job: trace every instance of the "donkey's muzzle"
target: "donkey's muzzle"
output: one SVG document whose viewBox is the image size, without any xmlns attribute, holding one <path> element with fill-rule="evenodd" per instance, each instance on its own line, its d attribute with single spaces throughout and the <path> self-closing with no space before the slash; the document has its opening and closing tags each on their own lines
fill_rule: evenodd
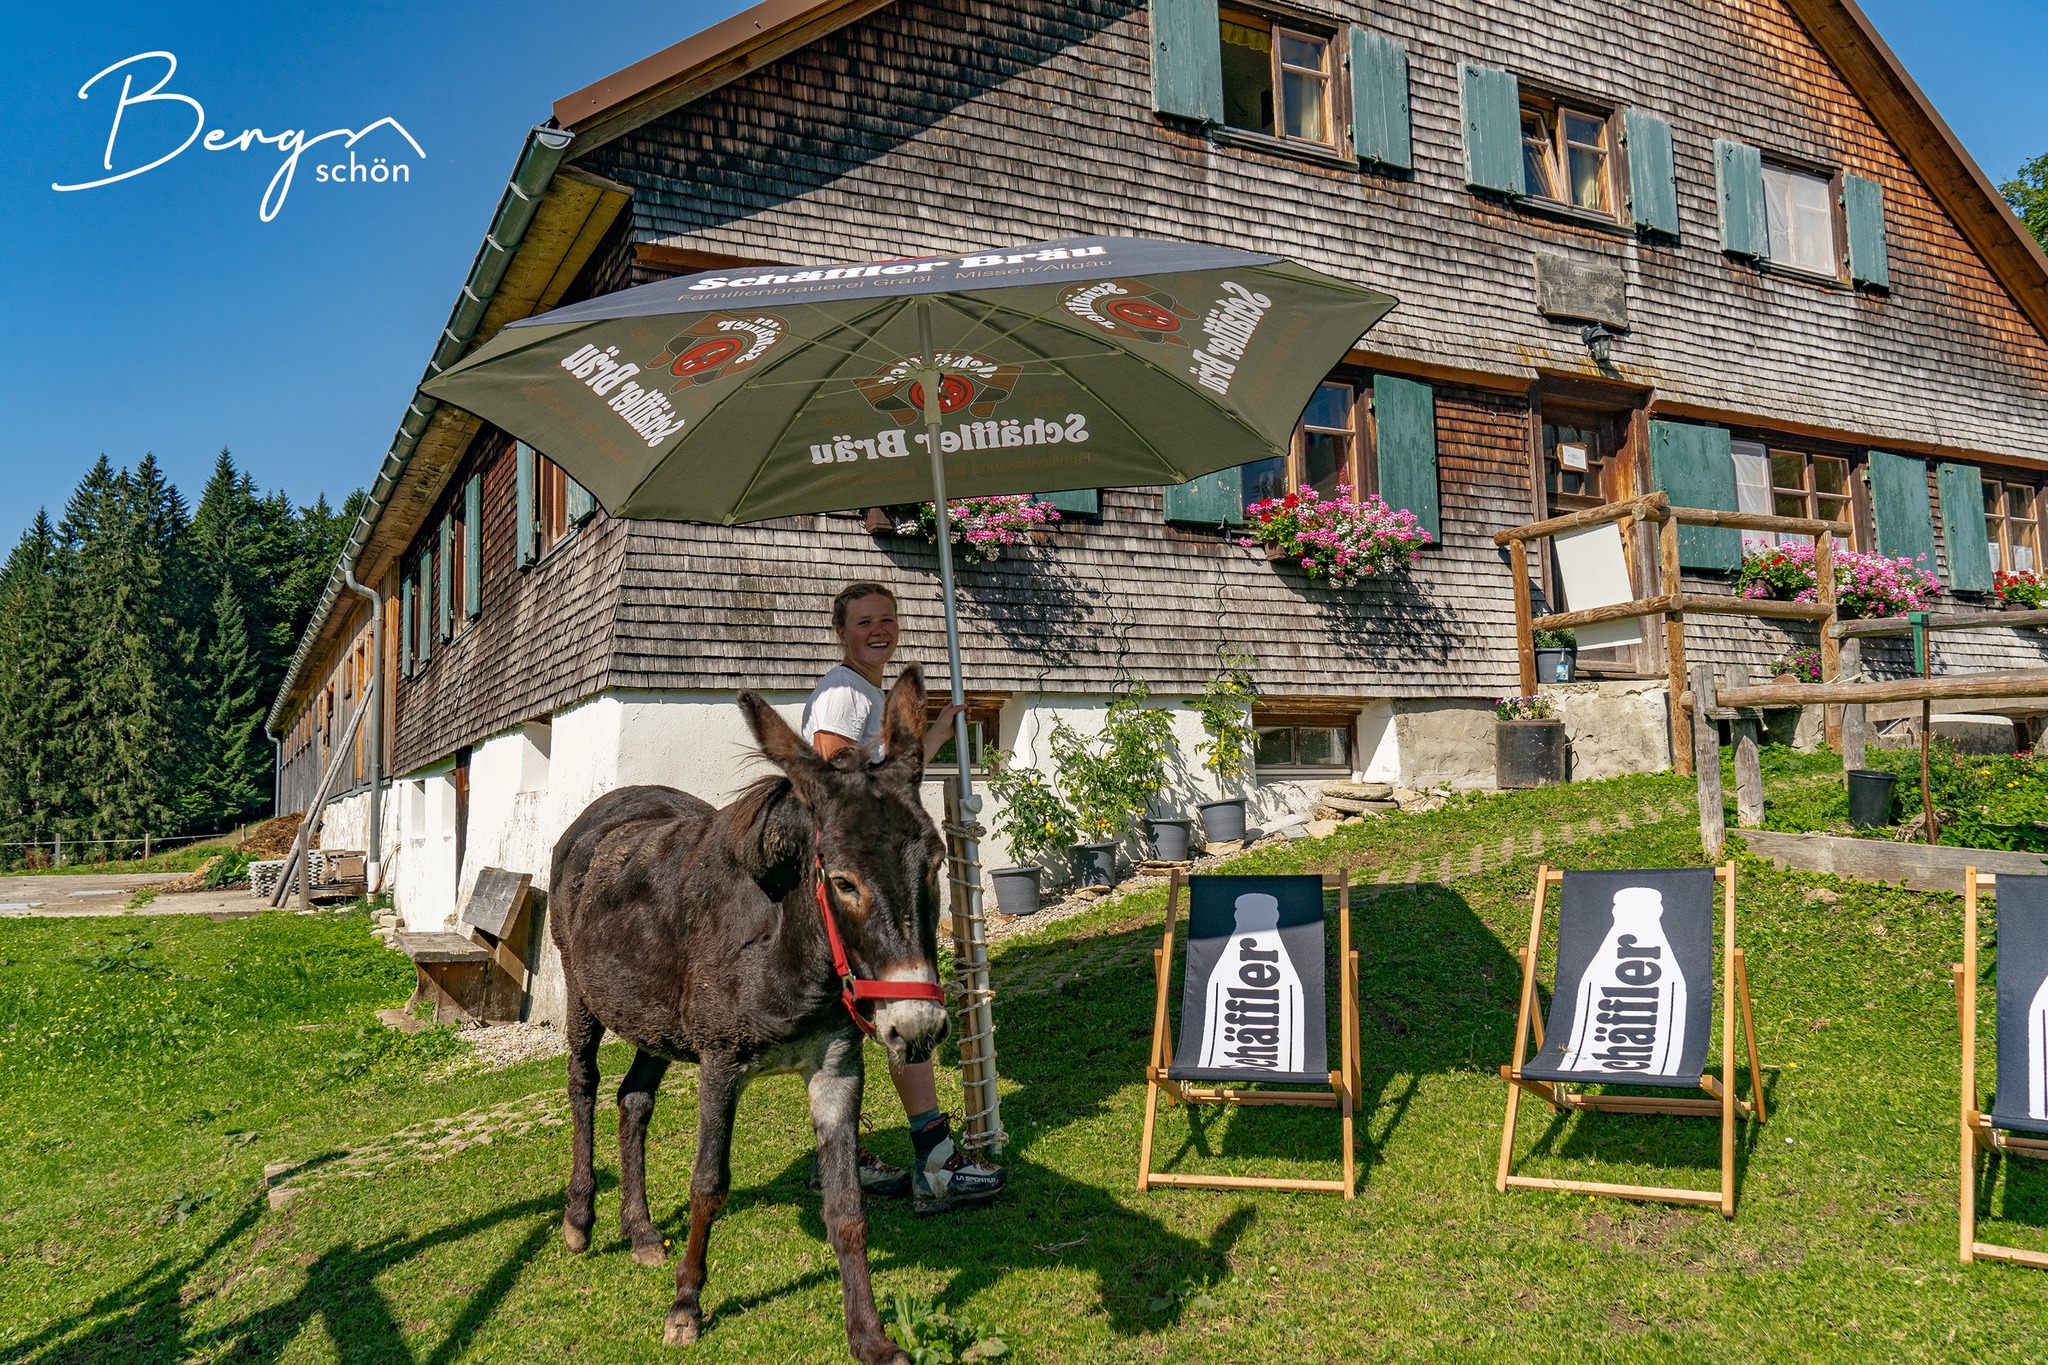
<svg viewBox="0 0 2048 1365">
<path fill-rule="evenodd" d="M 943 1006 L 935 1002 L 923 1000 L 897 1000 L 877 1005 L 874 1016 L 877 1040 L 886 1048 L 892 1062 L 898 1065 L 914 1065 L 928 1060 L 950 1032 L 950 1019 Z"/>
</svg>

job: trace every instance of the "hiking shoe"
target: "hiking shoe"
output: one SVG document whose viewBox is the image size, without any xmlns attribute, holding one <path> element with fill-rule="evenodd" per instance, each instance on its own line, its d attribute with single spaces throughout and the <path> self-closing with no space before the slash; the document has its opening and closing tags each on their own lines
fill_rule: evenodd
<svg viewBox="0 0 2048 1365">
<path fill-rule="evenodd" d="M 864 1195 L 878 1198 L 899 1199 L 909 1196 L 912 1189 L 911 1173 L 881 1160 L 863 1146 L 858 1151 L 858 1168 L 860 1186 Z M 808 1185 L 812 1192 L 822 1194 L 822 1183 L 817 1161 L 814 1154 Z"/>
<path fill-rule="evenodd" d="M 958 1148 L 951 1137 L 944 1118 L 935 1125 L 943 1134 L 920 1155 L 913 1173 L 915 1211 L 921 1215 L 944 1213 L 959 1207 L 991 1200 L 1006 1187 L 1007 1175 L 1003 1168 L 988 1164 L 973 1153 Z"/>
</svg>

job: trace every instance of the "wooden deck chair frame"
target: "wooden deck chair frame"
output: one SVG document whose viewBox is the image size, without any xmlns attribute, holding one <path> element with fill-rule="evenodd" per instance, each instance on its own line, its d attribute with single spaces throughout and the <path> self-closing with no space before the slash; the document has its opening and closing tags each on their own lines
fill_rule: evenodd
<svg viewBox="0 0 2048 1365">
<path fill-rule="evenodd" d="M 1737 1117 L 1763 1122 L 1765 1115 L 1745 957 L 1736 940 L 1736 891 L 1733 863 L 1714 869 L 1723 899 L 1722 968 L 1722 1076 L 1702 1075 L 1700 1085 L 1713 1099 L 1593 1094 L 1522 1076 L 1532 1032 L 1536 1053 L 1543 1047 L 1543 1024 L 1535 1008 L 1537 959 L 1548 892 L 1563 883 L 1564 871 L 1539 867 L 1527 945 L 1518 951 L 1523 971 L 1513 1061 L 1500 1069 L 1509 1089 L 1496 1183 L 1497 1190 L 1542 1189 L 1719 1208 L 1723 1216 L 1732 1218 L 1735 1208 L 1734 1164 Z M 1520 1096 L 1525 1089 L 1545 1101 L 1553 1109 L 1720 1117 L 1722 1125 L 1720 1188 L 1709 1190 L 1525 1177 L 1511 1171 Z M 1739 1000 L 1752 1100 L 1738 1100 L 1735 1091 L 1735 1016 Z"/>
<path fill-rule="evenodd" d="M 1966 869 L 1964 961 L 1952 967 L 1961 1030 L 1961 1168 L 1959 1256 L 1964 1265 L 1979 1259 L 2003 1261 L 2048 1269 L 2048 1253 L 1979 1242 L 1975 1239 L 1977 1158 L 1986 1152 L 2048 1158 L 2048 1139 L 2021 1136 L 1994 1129 L 1990 1115 L 1980 1110 L 1976 1081 L 1978 945 L 1978 897 L 1982 891 L 1996 891 L 1996 876 Z"/>
<path fill-rule="evenodd" d="M 1275 1189 L 1343 1194 L 1347 1201 L 1356 1197 L 1354 1123 L 1362 1081 L 1357 998 L 1359 953 L 1351 947 L 1349 868 L 1323 877 L 1324 889 L 1337 888 L 1339 920 L 1340 1069 L 1329 1072 L 1329 1093 L 1191 1085 L 1167 1075 L 1172 1054 L 1169 994 L 1177 920 L 1187 879 L 1177 871 L 1172 877 L 1162 943 L 1154 952 L 1156 991 L 1151 1051 L 1146 1069 L 1147 1091 L 1137 1188 L 1142 1192 L 1156 1186 L 1220 1189 Z M 1171 1105 L 1219 1104 L 1300 1106 L 1338 1109 L 1341 1118 L 1343 1179 L 1325 1180 L 1191 1174 L 1153 1171 L 1152 1162 L 1157 1108 L 1162 1089 Z"/>
</svg>

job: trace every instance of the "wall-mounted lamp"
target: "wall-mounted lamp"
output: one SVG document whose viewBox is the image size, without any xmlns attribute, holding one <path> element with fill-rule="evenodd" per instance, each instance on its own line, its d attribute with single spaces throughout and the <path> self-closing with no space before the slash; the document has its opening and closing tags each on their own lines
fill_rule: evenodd
<svg viewBox="0 0 2048 1365">
<path fill-rule="evenodd" d="M 1581 336 L 1596 366 L 1605 369 L 1609 364 L 1612 344 L 1617 336 L 1601 323 L 1595 323 L 1582 328 Z"/>
</svg>

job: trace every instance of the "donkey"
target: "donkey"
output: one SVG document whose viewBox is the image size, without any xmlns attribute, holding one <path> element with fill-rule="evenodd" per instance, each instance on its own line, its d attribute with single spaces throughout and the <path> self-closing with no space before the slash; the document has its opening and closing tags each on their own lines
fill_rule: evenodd
<svg viewBox="0 0 2048 1365">
<path fill-rule="evenodd" d="M 937 881 L 945 844 L 919 800 L 926 692 L 914 666 L 894 685 L 883 706 L 884 761 L 874 765 L 859 748 L 824 761 L 755 693 L 737 699 L 762 754 L 782 771 L 755 784 L 723 810 L 672 788 L 638 785 L 597 799 L 564 833 L 553 852 L 549 918 L 567 986 L 568 1092 L 573 1123 L 572 1163 L 563 1228 L 571 1252 L 586 1251 L 594 1221 L 593 1122 L 599 1045 L 607 1029 L 639 1049 L 618 1090 L 623 1232 L 640 1264 L 663 1264 L 664 1244 L 650 1218 L 645 1187 L 645 1136 L 657 1089 L 672 1060 L 699 1065 L 698 1135 L 689 1198 L 689 1233 L 664 1331 L 665 1344 L 688 1344 L 699 1337 L 709 1228 L 728 1196 L 731 1133 L 740 1092 L 755 1076 L 792 1072 L 805 1078 L 817 1142 L 827 1236 L 838 1260 L 850 1352 L 867 1365 L 909 1365 L 909 1358 L 882 1331 L 873 1296 L 856 1162 L 863 1082 L 861 1032 L 869 1028 L 898 1064 L 926 1060 L 949 1030 L 936 970 Z M 846 970 L 836 970 L 826 907 L 843 941 Z M 890 996 L 875 1006 L 871 1024 L 856 1011 L 859 996 Z"/>
</svg>

